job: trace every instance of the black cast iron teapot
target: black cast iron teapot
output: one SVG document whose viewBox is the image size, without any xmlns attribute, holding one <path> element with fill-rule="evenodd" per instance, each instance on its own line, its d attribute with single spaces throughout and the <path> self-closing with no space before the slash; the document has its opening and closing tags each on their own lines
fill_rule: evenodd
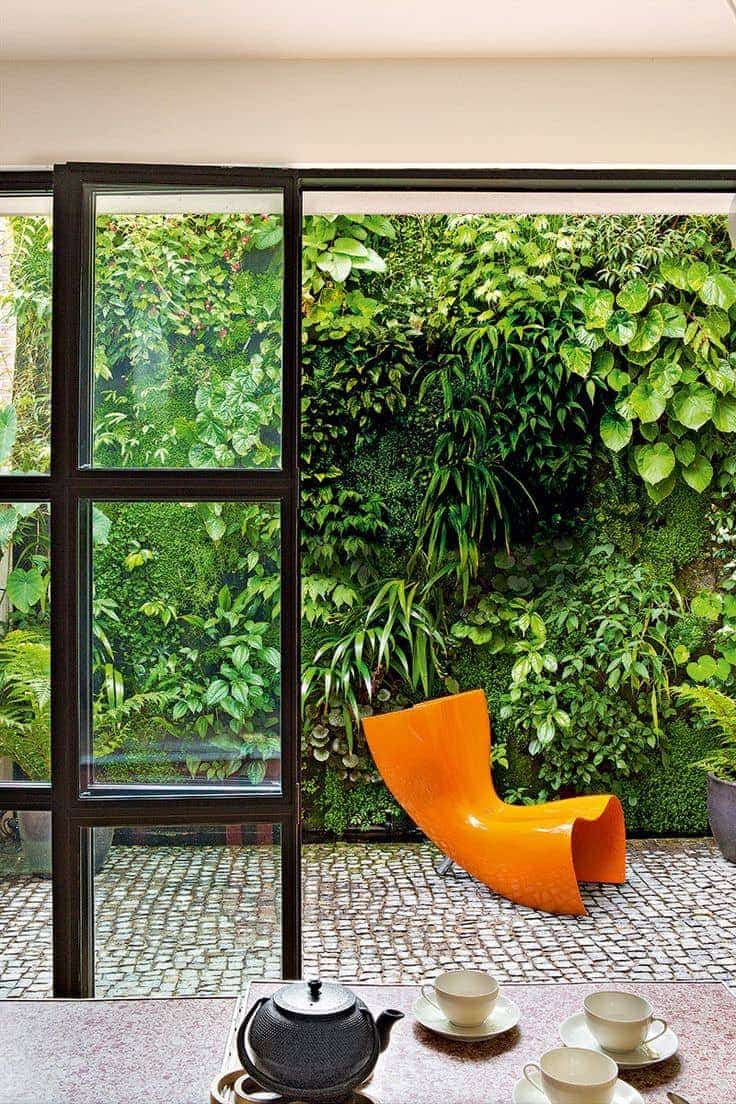
<svg viewBox="0 0 736 1104">
<path fill-rule="evenodd" d="M 367 1006 L 348 989 L 336 983 L 314 980 L 285 985 L 269 997 L 262 998 L 253 1005 L 240 1025 L 237 1036 L 237 1051 L 244 1069 L 263 1089 L 276 1093 L 287 1099 L 330 1104 L 346 1100 L 354 1090 L 365 1082 L 373 1071 L 380 1053 L 387 1048 L 392 1027 L 404 1014 L 389 1008 L 375 1020 Z"/>
</svg>

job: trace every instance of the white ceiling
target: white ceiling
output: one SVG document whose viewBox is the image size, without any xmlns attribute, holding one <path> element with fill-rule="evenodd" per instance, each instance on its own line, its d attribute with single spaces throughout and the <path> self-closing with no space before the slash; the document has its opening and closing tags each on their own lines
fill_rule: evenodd
<svg viewBox="0 0 736 1104">
<path fill-rule="evenodd" d="M 736 56 L 736 0 L 124 0 L 0 0 L 0 58 L 7 60 L 164 60 L 236 58 L 398 58 L 555 56 L 564 57 Z"/>
</svg>

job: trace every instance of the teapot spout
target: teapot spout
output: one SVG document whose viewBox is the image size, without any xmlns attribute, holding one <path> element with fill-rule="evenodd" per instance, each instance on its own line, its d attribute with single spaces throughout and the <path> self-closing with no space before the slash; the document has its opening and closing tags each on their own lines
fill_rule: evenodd
<svg viewBox="0 0 736 1104">
<path fill-rule="evenodd" d="M 404 1017 L 404 1013 L 395 1009 L 387 1009 L 380 1014 L 376 1021 L 376 1025 L 378 1033 L 381 1052 L 385 1051 L 389 1042 L 391 1031 L 396 1022 Z"/>
</svg>

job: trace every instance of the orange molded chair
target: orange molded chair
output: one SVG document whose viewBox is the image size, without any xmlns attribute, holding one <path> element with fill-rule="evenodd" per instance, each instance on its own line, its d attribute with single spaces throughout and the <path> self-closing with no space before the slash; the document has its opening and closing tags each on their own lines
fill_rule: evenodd
<svg viewBox="0 0 736 1104">
<path fill-rule="evenodd" d="M 375 762 L 391 793 L 426 835 L 453 861 L 497 892 L 514 902 L 553 913 L 581 915 L 586 913 L 577 881 L 621 883 L 625 881 L 625 828 L 622 807 L 616 796 L 602 795 L 577 797 L 533 806 L 515 806 L 504 803 L 495 792 L 490 769 L 491 731 L 485 695 L 481 689 L 425 702 L 412 708 L 363 719 L 364 731 Z"/>
</svg>

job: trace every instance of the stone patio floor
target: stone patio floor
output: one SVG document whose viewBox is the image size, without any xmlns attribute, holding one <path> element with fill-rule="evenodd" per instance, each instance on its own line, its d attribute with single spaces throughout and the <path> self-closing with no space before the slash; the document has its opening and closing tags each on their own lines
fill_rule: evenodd
<svg viewBox="0 0 736 1104">
<path fill-rule="evenodd" d="M 506 981 L 720 980 L 736 991 L 736 865 L 726 863 L 710 840 L 630 841 L 628 881 L 624 886 L 586 886 L 583 894 L 590 915 L 579 918 L 550 916 L 506 902 L 459 870 L 442 879 L 435 872 L 437 851 L 428 843 L 307 845 L 304 849 L 304 974 L 368 981 L 423 981 L 447 967 L 481 966 Z M 97 996 L 217 994 L 239 992 L 248 978 L 280 974 L 279 853 L 273 846 L 114 846 L 96 883 Z M 50 883 L 21 874 L 7 843 L 0 867 L 0 996 L 46 996 L 50 994 Z"/>
</svg>

